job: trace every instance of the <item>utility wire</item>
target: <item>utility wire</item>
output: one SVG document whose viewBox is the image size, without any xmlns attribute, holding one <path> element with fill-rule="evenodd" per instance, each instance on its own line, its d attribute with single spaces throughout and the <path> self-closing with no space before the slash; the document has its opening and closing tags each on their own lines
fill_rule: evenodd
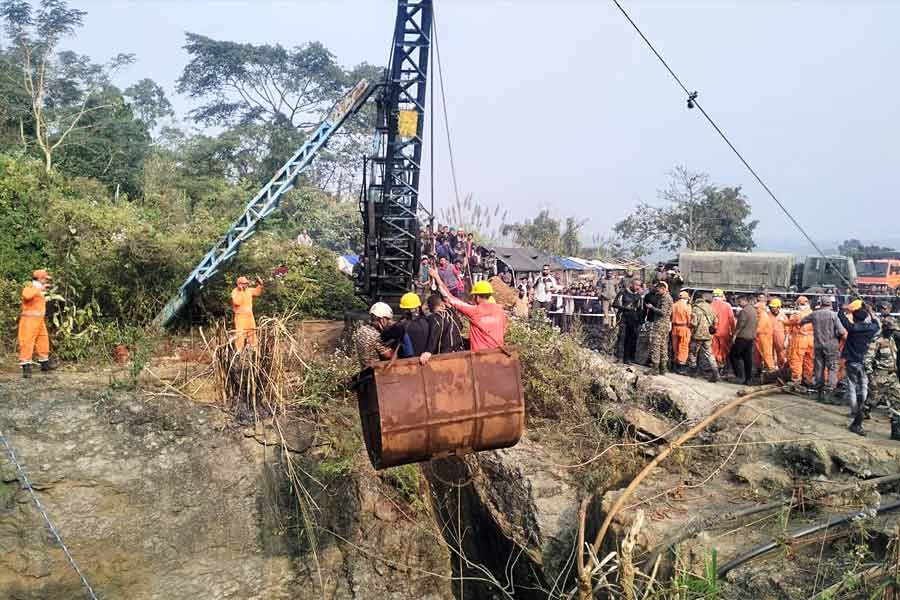
<svg viewBox="0 0 900 600">
<path fill-rule="evenodd" d="M 837 273 L 850 289 L 856 292 L 856 288 L 827 256 L 774 193 L 771 189 L 737 149 L 723 131 L 709 115 L 697 99 L 698 92 L 689 90 L 622 6 L 618 0 L 611 0 L 629 22 L 638 34 L 685 93 L 688 99 L 688 108 L 696 107 L 746 168 L 805 238 L 833 270 Z"/>
<path fill-rule="evenodd" d="M 447 107 L 442 66 L 439 49 L 438 38 L 436 26 L 436 14 L 433 14 L 433 20 L 432 25 L 435 51 L 435 55 L 437 60 L 443 115 L 447 137 L 448 150 L 455 197 L 458 205 L 460 200 L 451 136 Z"/>
</svg>

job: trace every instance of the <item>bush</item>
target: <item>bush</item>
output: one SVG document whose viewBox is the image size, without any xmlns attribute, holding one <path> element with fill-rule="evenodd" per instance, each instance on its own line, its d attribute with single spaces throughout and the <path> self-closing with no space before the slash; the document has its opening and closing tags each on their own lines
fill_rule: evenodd
<svg viewBox="0 0 900 600">
<path fill-rule="evenodd" d="M 526 404 L 526 414 L 530 417 L 548 418 L 560 420 L 570 416 L 583 415 L 591 392 L 592 378 L 583 360 L 585 349 L 581 343 L 579 332 L 563 333 L 541 318 L 526 321 L 512 320 L 506 338 L 507 343 L 516 345 L 519 349 Z"/>
</svg>

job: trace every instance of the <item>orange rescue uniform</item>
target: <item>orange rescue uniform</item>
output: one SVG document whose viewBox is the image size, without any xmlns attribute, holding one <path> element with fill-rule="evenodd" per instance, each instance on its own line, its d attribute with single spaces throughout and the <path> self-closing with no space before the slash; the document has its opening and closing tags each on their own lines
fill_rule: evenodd
<svg viewBox="0 0 900 600">
<path fill-rule="evenodd" d="M 688 362 L 689 346 L 691 335 L 690 323 L 691 319 L 691 308 L 686 300 L 680 299 L 674 303 L 672 317 L 672 344 L 674 352 L 675 363 L 679 365 L 684 365 Z"/>
<path fill-rule="evenodd" d="M 261 295 L 263 291 L 263 285 L 258 285 L 253 288 L 248 288 L 242 291 L 238 288 L 234 288 L 231 296 L 234 315 L 236 336 L 235 341 L 236 350 L 241 351 L 244 347 L 246 343 L 252 347 L 256 345 L 256 326 L 253 311 L 253 298 Z"/>
<path fill-rule="evenodd" d="M 778 368 L 782 368 L 786 363 L 786 351 L 785 347 L 786 335 L 786 318 L 783 312 L 779 312 L 778 316 L 770 313 L 773 329 L 773 340 L 776 364 Z"/>
<path fill-rule="evenodd" d="M 764 302 L 758 302 L 756 305 L 758 319 L 757 332 L 755 344 L 756 353 L 761 365 L 765 370 L 770 371 L 775 370 L 775 363 L 773 353 L 773 319 Z"/>
<path fill-rule="evenodd" d="M 34 281 L 23 288 L 21 295 L 21 309 L 18 332 L 19 356 L 20 364 L 31 364 L 33 355 L 36 351 L 39 363 L 49 360 L 49 337 L 45 322 L 46 304 L 45 293 L 42 285 L 38 282 Z"/>
<path fill-rule="evenodd" d="M 813 336 L 813 327 L 811 323 L 801 326 L 799 322 L 813 311 L 806 306 L 789 317 L 788 326 L 790 336 L 788 352 L 788 361 L 791 372 L 791 378 L 794 383 L 801 383 L 811 385 L 813 380 L 814 361 Z"/>
<path fill-rule="evenodd" d="M 712 308 L 717 317 L 717 328 L 712 340 L 712 350 L 718 365 L 728 365 L 728 357 L 731 347 L 733 334 L 736 321 L 732 306 L 724 300 L 719 298 L 714 298 L 712 304 Z"/>
</svg>

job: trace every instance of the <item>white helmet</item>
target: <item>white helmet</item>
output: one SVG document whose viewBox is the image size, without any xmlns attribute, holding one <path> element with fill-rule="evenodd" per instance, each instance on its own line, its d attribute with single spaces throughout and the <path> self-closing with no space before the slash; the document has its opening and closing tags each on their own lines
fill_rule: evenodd
<svg viewBox="0 0 900 600">
<path fill-rule="evenodd" d="M 370 307 L 369 313 L 373 316 L 378 318 L 382 318 L 393 319 L 393 312 L 390 306 L 383 302 L 377 302 Z"/>
</svg>

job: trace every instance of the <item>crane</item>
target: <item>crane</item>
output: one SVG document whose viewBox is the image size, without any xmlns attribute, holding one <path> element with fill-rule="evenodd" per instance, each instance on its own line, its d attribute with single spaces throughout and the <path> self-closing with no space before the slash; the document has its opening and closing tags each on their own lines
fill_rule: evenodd
<svg viewBox="0 0 900 600">
<path fill-rule="evenodd" d="M 234 258 L 242 245 L 256 233 L 267 217 L 277 209 L 282 198 L 295 186 L 297 179 L 309 166 L 334 133 L 378 91 L 377 108 L 376 145 L 370 162 L 371 175 L 360 206 L 364 223 L 363 276 L 359 291 L 370 298 L 392 300 L 411 288 L 419 260 L 419 214 L 418 189 L 421 160 L 426 82 L 433 13 L 432 0 L 398 0 L 390 64 L 382 82 L 360 81 L 329 113 L 314 132 L 247 204 L 243 212 L 223 236 L 203 257 L 154 320 L 154 325 L 161 328 L 171 325 L 195 295 Z"/>
</svg>

